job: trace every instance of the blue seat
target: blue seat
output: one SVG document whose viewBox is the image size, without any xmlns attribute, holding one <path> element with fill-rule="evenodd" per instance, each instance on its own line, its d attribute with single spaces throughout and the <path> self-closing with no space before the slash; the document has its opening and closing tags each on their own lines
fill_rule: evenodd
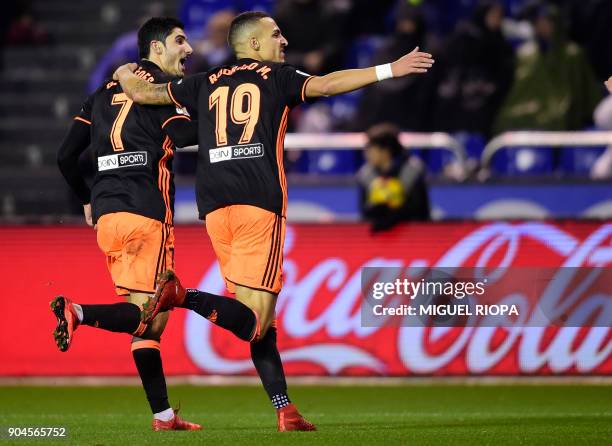
<svg viewBox="0 0 612 446">
<path fill-rule="evenodd" d="M 570 147 L 561 149 L 560 159 L 559 160 L 559 167 L 562 172 L 566 174 L 588 176 L 593 165 L 606 149 L 605 147 L 597 146 L 587 146 L 585 147 Z"/>
<path fill-rule="evenodd" d="M 515 147 L 501 150 L 493 156 L 492 164 L 493 170 L 504 175 L 512 176 L 535 175 L 545 175 L 552 174 L 554 169 L 554 153 L 552 148 L 548 147 Z"/>
<path fill-rule="evenodd" d="M 471 158 L 479 160 L 486 142 L 483 136 L 477 133 L 460 132 L 452 135 L 465 147 L 467 158 Z M 428 151 L 427 158 L 428 169 L 433 173 L 438 173 L 442 171 L 444 166 L 457 160 L 454 153 L 448 150 L 440 149 L 433 149 Z"/>
<path fill-rule="evenodd" d="M 206 24 L 212 15 L 222 10 L 229 9 L 238 10 L 238 5 L 236 0 L 184 0 L 181 5 L 179 14 L 181 19 L 185 25 L 186 31 L 192 41 L 202 37 Z"/>
<path fill-rule="evenodd" d="M 318 150 L 316 151 L 310 151 L 306 152 L 306 156 L 308 167 L 307 172 L 311 174 L 326 175 L 351 175 L 356 172 L 358 163 L 358 156 L 356 150 Z"/>
<path fill-rule="evenodd" d="M 384 38 L 373 36 L 367 36 L 363 37 L 357 37 L 350 45 L 347 51 L 345 59 L 345 65 L 349 68 L 362 68 L 372 66 L 373 62 L 373 58 L 377 50 L 381 47 L 384 42 Z"/>
<path fill-rule="evenodd" d="M 274 7 L 277 2 L 276 0 L 236 0 L 237 5 L 236 10 L 239 11 L 263 11 L 272 14 L 274 9 Z"/>
</svg>

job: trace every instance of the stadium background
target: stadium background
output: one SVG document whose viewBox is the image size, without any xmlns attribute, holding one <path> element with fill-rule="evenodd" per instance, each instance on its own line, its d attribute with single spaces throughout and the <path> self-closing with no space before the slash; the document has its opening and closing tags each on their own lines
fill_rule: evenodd
<svg viewBox="0 0 612 446">
<path fill-rule="evenodd" d="M 359 193 L 354 176 L 364 159 L 356 126 L 362 92 L 322 101 L 294 113 L 287 140 L 290 189 L 289 226 L 285 257 L 287 284 L 279 299 L 279 345 L 289 375 L 366 377 L 531 376 L 609 377 L 612 373 L 612 331 L 607 327 L 574 329 L 536 328 L 517 330 L 391 328 L 364 330 L 359 323 L 359 270 L 365 264 L 481 266 L 609 266 L 612 262 L 612 173 L 596 174 L 594 168 L 612 137 L 589 116 L 576 128 L 517 128 L 522 131 L 569 130 L 561 135 L 507 134 L 486 170 L 482 164 L 484 147 L 497 136 L 430 122 L 428 126 L 402 125 L 405 144 L 426 164 L 433 222 L 404 223 L 384 233 L 373 234 L 359 215 Z M 274 14 L 280 2 L 260 0 L 167 0 L 155 2 L 35 0 L 11 3 L 4 18 L 0 94 L 0 222 L 1 269 L 4 273 L 0 374 L 7 384 L 39 377 L 82 377 L 136 377 L 125 336 L 82 329 L 68 355 L 57 352 L 50 334 L 54 325 L 47 302 L 60 292 L 84 303 L 114 302 L 113 289 L 91 230 L 83 224 L 80 206 L 65 185 L 55 165 L 56 149 L 90 87 L 120 62 L 135 60 L 134 31 L 145 16 L 176 13 L 185 23 L 194 48 L 207 48 L 206 23 L 220 11 L 262 9 Z M 191 313 L 175 310 L 163 339 L 164 366 L 171 377 L 255 375 L 246 347 Z M 193 187 L 193 155 L 185 151 L 177 155 L 177 270 L 187 284 L 222 293 L 216 262 L 203 228 L 196 221 Z M 310 8 L 337 5 L 348 23 L 334 62 L 338 68 L 372 65 L 377 51 L 393 38 L 397 9 L 396 1 L 346 1 L 311 3 Z M 612 8 L 604 1 L 561 2 L 571 18 L 570 36 L 582 46 L 605 99 L 602 81 L 612 74 Z M 462 23 L 469 21 L 477 1 L 424 0 L 409 3 L 419 8 L 428 30 L 423 48 L 440 57 Z M 522 15 L 526 1 L 504 0 L 504 35 L 515 52 L 531 38 L 528 23 Z M 605 428 L 585 437 L 597 443 L 611 434 Z M 609 422 L 609 411 L 589 415 Z M 407 103 L 413 115 L 423 111 Z M 551 389 L 558 396 L 570 390 Z M 471 398 L 458 389 L 457 398 Z"/>
<path fill-rule="evenodd" d="M 290 396 L 320 429 L 316 436 L 274 436 L 274 444 L 604 444 L 610 442 L 610 376 L 612 372 L 612 333 L 609 327 L 451 328 L 361 327 L 359 311 L 361 268 L 366 265 L 421 266 L 611 267 L 612 259 L 612 170 L 603 153 L 612 140 L 606 120 L 598 118 L 594 103 L 573 125 L 523 126 L 503 135 L 482 129 L 479 119 L 462 120 L 442 106 L 441 120 L 419 121 L 437 101 L 413 102 L 409 85 L 397 91 L 402 141 L 426 166 L 433 221 L 402 224 L 375 235 L 361 218 L 356 173 L 363 162 L 363 134 L 379 115 L 359 92 L 303 106 L 293 114 L 286 142 L 289 171 L 289 221 L 285 251 L 286 284 L 278 304 L 279 347 L 289 376 Z M 161 438 L 145 431 L 150 420 L 125 336 L 81 328 L 69 353 L 58 353 L 51 335 L 55 322 L 47 306 L 52 297 L 61 293 L 87 304 L 117 301 L 92 230 L 84 225 L 80 205 L 65 185 L 54 162 L 57 148 L 86 95 L 119 63 L 136 60 L 135 33 L 139 23 L 151 15 L 176 14 L 183 20 L 202 63 L 220 29 L 207 26 L 225 10 L 262 9 L 273 13 L 306 7 L 289 20 L 306 36 L 303 46 L 330 34 L 316 22 L 319 10 L 336 10 L 338 49 L 329 65 L 336 68 L 371 65 L 393 39 L 400 16 L 418 14 L 426 28 L 421 47 L 433 53 L 442 68 L 457 36 L 469 29 L 477 3 L 473 0 L 374 1 L 168 0 L 149 2 L 36 0 L 11 2 L 3 7 L 0 70 L 0 270 L 3 274 L 2 319 L 0 326 L 0 441 L 6 440 L 6 426 L 67 426 L 70 444 L 159 444 Z M 206 425 L 202 434 L 165 436 L 165 443 L 267 444 L 274 426 L 274 416 L 257 382 L 247 347 L 193 314 L 179 310 L 173 312 L 161 346 L 172 402 L 181 401 L 187 416 Z M 192 152 L 177 153 L 177 269 L 185 283 L 216 293 L 224 291 L 211 248 L 202 226 L 195 219 Z M 597 102 L 606 98 L 602 83 L 612 72 L 612 5 L 606 0 L 553 1 L 566 13 L 569 35 L 582 49 L 596 85 Z M 504 0 L 503 34 L 515 57 L 533 38 L 523 0 Z M 91 175 L 91 164 L 85 156 L 82 168 Z M 468 88 L 464 100 L 475 99 Z"/>
</svg>

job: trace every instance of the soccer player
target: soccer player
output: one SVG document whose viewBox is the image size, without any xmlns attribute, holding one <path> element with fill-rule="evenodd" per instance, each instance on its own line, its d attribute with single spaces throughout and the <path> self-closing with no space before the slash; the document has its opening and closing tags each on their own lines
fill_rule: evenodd
<svg viewBox="0 0 612 446">
<path fill-rule="evenodd" d="M 278 430 L 315 430 L 314 426 L 303 418 L 289 399 L 282 365 L 276 343 L 275 304 L 282 285 L 282 266 L 287 198 L 287 185 L 283 164 L 283 147 L 289 110 L 309 98 L 346 93 L 384 79 L 416 73 L 425 73 L 433 62 L 432 55 L 415 50 L 390 64 L 362 69 L 338 71 L 321 77 L 307 75 L 284 63 L 287 42 L 274 20 L 264 12 L 246 12 L 235 17 L 230 28 L 228 40 L 238 59 L 235 63 L 169 83 L 165 86 L 147 84 L 132 73 L 134 66 L 127 63 L 114 73 L 127 94 L 138 104 L 174 104 L 198 115 L 198 132 L 199 148 L 196 187 L 199 216 L 204 220 L 228 290 L 256 314 L 254 336 L 251 342 L 251 357 L 270 399 L 277 410 Z M 176 305 L 191 309 L 215 323 L 228 323 L 237 316 L 211 300 L 210 295 L 196 290 L 184 290 L 173 273 L 169 271 L 159 283 L 155 296 L 145 310 L 145 319 Z"/>
<path fill-rule="evenodd" d="M 185 110 L 173 106 L 151 107 L 134 104 L 117 82 L 109 80 L 87 99 L 59 150 L 58 165 L 66 180 L 82 202 L 86 221 L 97 230 L 98 245 L 103 252 L 118 295 L 126 298 L 127 302 L 102 305 L 79 305 L 60 295 L 50 303 L 58 322 L 53 336 L 60 351 L 67 351 L 72 341 L 74 330 L 81 324 L 133 335 L 131 346 L 134 360 L 153 414 L 152 430 L 199 430 L 202 426 L 181 419 L 169 405 L 160 352 L 160 338 L 168 319 L 168 313 L 161 313 L 149 324 L 140 323 L 141 307 L 154 291 L 158 273 L 174 267 L 173 203 L 174 191 L 172 163 L 175 145 L 184 146 L 197 142 L 197 127 Z M 165 82 L 184 75 L 184 61 L 192 52 L 180 21 L 167 17 L 156 17 L 147 21 L 138 31 L 138 44 L 141 61 L 135 74 L 148 83 Z M 97 160 L 97 170 L 91 190 L 79 172 L 78 157 L 91 144 Z"/>
</svg>

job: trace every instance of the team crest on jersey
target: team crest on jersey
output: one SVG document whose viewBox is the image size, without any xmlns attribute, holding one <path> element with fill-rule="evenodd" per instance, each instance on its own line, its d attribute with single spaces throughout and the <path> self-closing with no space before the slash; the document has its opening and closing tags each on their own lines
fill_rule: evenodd
<svg viewBox="0 0 612 446">
<path fill-rule="evenodd" d="M 147 165 L 147 151 L 140 151 L 138 152 L 129 152 L 98 157 L 98 172 L 128 167 L 143 166 Z"/>
<path fill-rule="evenodd" d="M 190 116 L 189 112 L 187 110 L 185 107 L 176 107 L 176 110 L 177 114 L 183 115 L 186 116 Z"/>
<path fill-rule="evenodd" d="M 214 163 L 238 159 L 254 158 L 263 157 L 264 155 L 264 146 L 260 143 L 255 144 L 251 144 L 228 146 L 209 150 L 210 164 Z"/>
</svg>

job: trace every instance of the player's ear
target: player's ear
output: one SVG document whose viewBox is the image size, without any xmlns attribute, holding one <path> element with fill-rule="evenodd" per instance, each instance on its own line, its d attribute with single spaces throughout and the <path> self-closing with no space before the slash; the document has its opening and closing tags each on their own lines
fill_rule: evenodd
<svg viewBox="0 0 612 446">
<path fill-rule="evenodd" d="M 163 49 L 161 47 L 161 43 L 157 41 L 153 41 L 151 45 L 152 45 L 153 51 L 156 53 L 154 54 L 160 55 L 163 53 Z"/>
<path fill-rule="evenodd" d="M 260 44 L 256 37 L 250 37 L 249 41 L 249 45 L 253 50 L 258 51 L 260 48 Z"/>
</svg>

